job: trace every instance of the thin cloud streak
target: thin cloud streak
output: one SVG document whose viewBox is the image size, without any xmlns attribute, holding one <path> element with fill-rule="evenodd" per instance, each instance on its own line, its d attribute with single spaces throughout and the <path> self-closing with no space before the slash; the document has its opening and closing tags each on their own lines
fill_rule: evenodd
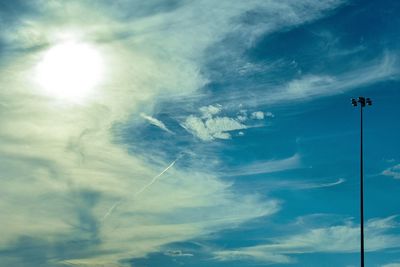
<svg viewBox="0 0 400 267">
<path fill-rule="evenodd" d="M 309 101 L 317 98 L 341 94 L 354 89 L 368 86 L 374 84 L 391 80 L 396 80 L 400 78 L 399 64 L 399 59 L 396 52 L 389 51 L 384 54 L 371 61 L 362 63 L 359 67 L 353 70 L 347 71 L 334 75 L 323 73 L 311 73 L 303 75 L 299 78 L 293 79 L 282 84 L 263 85 L 252 88 L 252 93 L 250 96 L 247 90 L 237 90 L 221 98 L 215 100 L 224 104 L 225 102 L 233 106 L 243 104 L 250 106 L 281 105 L 286 105 L 293 104 L 293 101 Z M 252 97 L 257 94 L 256 98 Z"/>
<path fill-rule="evenodd" d="M 304 181 L 290 180 L 283 180 L 281 179 L 268 182 L 267 183 L 266 181 L 264 186 L 270 191 L 279 190 L 303 190 L 318 189 L 334 187 L 342 184 L 346 182 L 346 180 L 342 178 L 340 178 L 333 182 L 322 182 L 321 180 L 317 181 L 312 181 L 308 180 Z"/>
<path fill-rule="evenodd" d="M 387 169 L 382 172 L 382 175 L 391 177 L 395 179 L 400 179 L 400 164 L 396 164 L 398 165 L 395 165 Z"/>
<path fill-rule="evenodd" d="M 291 263 L 295 262 L 293 256 L 297 254 L 318 253 L 353 253 L 359 250 L 357 242 L 359 233 L 359 226 L 350 221 L 346 221 L 341 225 L 336 225 L 318 228 L 312 227 L 304 232 L 290 236 L 273 238 L 271 239 L 269 244 L 260 245 L 229 250 L 217 251 L 214 254 L 216 260 L 225 261 L 250 260 L 268 263 Z M 385 218 L 379 218 L 371 219 L 366 222 L 366 251 L 372 252 L 390 248 L 396 248 L 400 247 L 400 235 L 389 232 L 392 230 L 399 229 L 400 224 L 396 220 L 398 216 L 392 216 Z"/>
<path fill-rule="evenodd" d="M 346 182 L 346 179 L 340 178 L 337 181 L 329 183 L 313 184 L 305 184 L 304 187 L 306 189 L 323 188 L 333 187 L 344 183 Z"/>
<path fill-rule="evenodd" d="M 239 167 L 230 169 L 220 174 L 228 177 L 229 176 L 245 176 L 252 175 L 265 174 L 284 171 L 301 167 L 301 158 L 299 154 L 295 154 L 288 158 L 277 160 L 271 160 L 263 162 L 257 162 Z"/>
<path fill-rule="evenodd" d="M 400 267 L 400 263 L 387 263 L 389 264 L 385 264 L 380 267 Z"/>
<path fill-rule="evenodd" d="M 158 127 L 163 130 L 171 134 L 176 134 L 173 132 L 169 129 L 166 126 L 163 122 L 153 117 L 147 115 L 143 113 L 141 113 L 140 116 L 145 119 L 151 124 Z"/>
</svg>

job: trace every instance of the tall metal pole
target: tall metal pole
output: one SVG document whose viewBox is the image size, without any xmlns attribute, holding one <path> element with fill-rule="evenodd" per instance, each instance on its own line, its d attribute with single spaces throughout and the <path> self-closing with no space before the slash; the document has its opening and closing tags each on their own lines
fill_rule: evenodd
<svg viewBox="0 0 400 267">
<path fill-rule="evenodd" d="M 360 238 L 361 258 L 361 267 L 364 267 L 364 189 L 363 168 L 363 105 L 361 105 L 360 110 L 360 225 L 361 225 L 360 230 L 361 240 Z"/>
<path fill-rule="evenodd" d="M 360 97 L 356 100 L 357 99 L 351 99 L 352 105 L 356 107 L 359 102 L 360 106 L 360 237 L 361 235 L 360 242 L 360 266 L 363 267 L 365 266 L 364 259 L 364 189 L 363 166 L 363 108 L 367 105 L 372 105 L 372 102 L 370 98 Z"/>
</svg>

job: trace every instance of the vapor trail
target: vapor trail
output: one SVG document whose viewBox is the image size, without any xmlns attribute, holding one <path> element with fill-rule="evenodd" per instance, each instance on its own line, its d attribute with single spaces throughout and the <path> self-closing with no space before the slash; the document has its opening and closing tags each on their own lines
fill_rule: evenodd
<svg viewBox="0 0 400 267">
<path fill-rule="evenodd" d="M 123 200 L 118 200 L 120 201 L 115 202 L 110 209 L 106 212 L 101 220 L 102 221 L 104 221 L 113 211 L 122 201 Z"/>
<path fill-rule="evenodd" d="M 181 154 L 169 165 L 161 172 L 152 178 L 152 179 L 149 183 L 145 185 L 133 195 L 136 197 L 142 193 L 148 188 L 154 184 L 160 177 L 172 167 L 173 167 L 178 160 L 182 157 L 182 154 Z M 112 213 L 115 208 L 123 202 L 124 201 L 120 200 L 116 202 L 115 202 L 107 212 L 106 212 L 101 220 L 102 222 Z"/>
<path fill-rule="evenodd" d="M 139 195 L 143 192 L 149 187 L 155 183 L 158 179 L 160 177 L 172 167 L 174 166 L 177 161 L 178 161 L 179 157 L 176 159 L 162 171 L 162 172 L 155 176 L 153 178 L 149 183 L 144 186 L 138 191 L 134 194 L 135 197 Z"/>
</svg>

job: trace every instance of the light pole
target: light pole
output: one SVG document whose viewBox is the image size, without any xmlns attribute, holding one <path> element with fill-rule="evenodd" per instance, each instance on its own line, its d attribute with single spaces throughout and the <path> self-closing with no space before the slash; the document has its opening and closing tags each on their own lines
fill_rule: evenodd
<svg viewBox="0 0 400 267">
<path fill-rule="evenodd" d="M 370 98 L 360 97 L 357 98 L 359 99 L 351 99 L 351 102 L 354 107 L 358 106 L 358 102 L 360 105 L 360 231 L 361 237 L 360 241 L 361 267 L 364 267 L 364 190 L 363 167 L 363 108 L 367 105 L 372 105 L 372 102 Z"/>
</svg>

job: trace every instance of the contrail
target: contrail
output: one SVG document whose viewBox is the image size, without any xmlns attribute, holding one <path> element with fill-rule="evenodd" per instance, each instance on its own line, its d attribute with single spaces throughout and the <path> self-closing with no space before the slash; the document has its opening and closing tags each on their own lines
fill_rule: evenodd
<svg viewBox="0 0 400 267">
<path fill-rule="evenodd" d="M 136 197 L 142 193 L 148 188 L 155 183 L 158 179 L 160 177 L 172 167 L 173 167 L 178 160 L 182 157 L 182 154 L 180 154 L 176 159 L 161 172 L 152 178 L 152 179 L 149 183 L 144 186 L 134 194 L 134 197 Z M 106 212 L 101 220 L 102 221 L 103 221 L 112 213 L 115 208 L 123 202 L 124 201 L 120 200 L 116 202 L 115 202 L 107 212 Z"/>
<path fill-rule="evenodd" d="M 342 178 L 339 178 L 337 181 L 329 183 L 313 184 L 307 184 L 303 186 L 303 189 L 308 189 L 323 188 L 330 187 L 342 184 L 342 183 L 346 182 L 346 179 Z"/>
<path fill-rule="evenodd" d="M 134 194 L 135 197 L 139 195 L 143 192 L 149 187 L 155 183 L 160 176 L 161 176 L 166 172 L 172 167 L 174 166 L 177 161 L 178 161 L 179 157 L 175 160 L 160 173 L 158 175 L 154 176 L 152 180 L 147 184 L 144 186 L 138 191 Z"/>
<path fill-rule="evenodd" d="M 104 221 L 113 211 L 122 201 L 123 200 L 118 200 L 120 201 L 115 202 L 110 209 L 106 212 L 101 220 L 102 221 Z"/>
</svg>

